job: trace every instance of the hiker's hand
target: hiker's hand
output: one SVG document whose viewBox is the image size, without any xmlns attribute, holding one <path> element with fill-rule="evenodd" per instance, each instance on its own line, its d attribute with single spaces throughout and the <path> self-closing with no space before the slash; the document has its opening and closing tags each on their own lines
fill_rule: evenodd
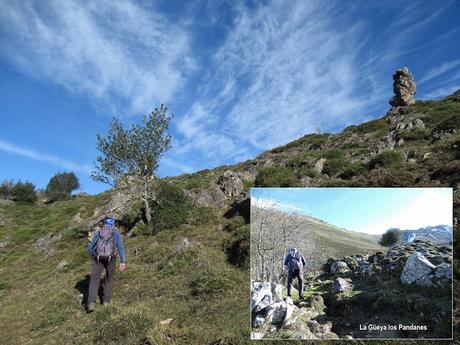
<svg viewBox="0 0 460 345">
<path fill-rule="evenodd" d="M 119 266 L 119 271 L 122 272 L 125 270 L 126 266 L 126 264 L 125 263 L 121 263 Z"/>
</svg>

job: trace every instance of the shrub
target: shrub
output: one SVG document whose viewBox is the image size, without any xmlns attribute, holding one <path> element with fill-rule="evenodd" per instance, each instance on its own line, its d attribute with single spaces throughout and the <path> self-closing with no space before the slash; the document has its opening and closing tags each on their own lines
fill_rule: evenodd
<svg viewBox="0 0 460 345">
<path fill-rule="evenodd" d="M 379 243 L 380 245 L 389 247 L 395 244 L 399 243 L 402 237 L 402 231 L 398 228 L 389 228 L 381 237 Z"/>
<path fill-rule="evenodd" d="M 345 166 L 342 171 L 339 177 L 347 180 L 364 173 L 367 171 L 367 166 L 363 163 L 360 162 L 356 163 L 352 163 Z"/>
<path fill-rule="evenodd" d="M 400 165 L 404 162 L 404 156 L 400 153 L 402 152 L 389 150 L 383 152 L 372 158 L 369 164 L 369 169 L 371 170 L 378 167 L 383 167 L 387 168 L 396 167 Z"/>
<path fill-rule="evenodd" d="M 78 179 L 76 175 L 72 172 L 68 173 L 64 172 L 65 173 L 58 173 L 51 178 L 47 186 L 45 191 L 45 195 L 52 201 L 59 200 L 63 200 L 70 197 L 72 191 L 81 187 Z"/>
<path fill-rule="evenodd" d="M 14 185 L 13 181 L 11 180 L 4 180 L 0 186 L 0 198 L 9 199 L 12 197 L 11 192 Z"/>
<path fill-rule="evenodd" d="M 349 164 L 344 158 L 334 158 L 330 159 L 327 159 L 324 164 L 323 168 L 322 173 L 332 176 L 335 176 L 341 174 Z"/>
<path fill-rule="evenodd" d="M 255 180 L 255 187 L 289 187 L 298 185 L 298 180 L 293 170 L 283 167 L 270 167 L 259 170 Z"/>
<path fill-rule="evenodd" d="M 399 137 L 407 141 L 414 140 L 425 140 L 429 138 L 429 133 L 426 129 L 422 128 L 413 128 L 399 132 Z"/>
<path fill-rule="evenodd" d="M 162 230 L 166 230 L 175 228 L 185 223 L 192 209 L 191 203 L 188 197 L 184 193 L 180 187 L 166 182 L 160 181 L 157 190 L 157 195 L 155 204 L 152 207 L 152 224 L 154 232 L 158 232 Z"/>
<path fill-rule="evenodd" d="M 28 181 L 24 182 L 19 181 L 12 187 L 11 191 L 11 195 L 13 200 L 19 202 L 29 203 L 33 203 L 37 200 L 37 196 L 35 188 L 35 185 Z"/>
</svg>

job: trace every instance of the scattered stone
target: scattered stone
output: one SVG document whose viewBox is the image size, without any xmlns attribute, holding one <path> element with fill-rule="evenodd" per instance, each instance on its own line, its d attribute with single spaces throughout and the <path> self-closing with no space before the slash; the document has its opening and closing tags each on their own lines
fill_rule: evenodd
<svg viewBox="0 0 460 345">
<path fill-rule="evenodd" d="M 342 278 L 337 278 L 333 283 L 331 289 L 334 294 L 341 292 L 347 291 L 352 289 L 352 285 L 346 280 Z"/>
<path fill-rule="evenodd" d="M 50 234 L 43 236 L 39 237 L 33 247 L 39 250 L 46 250 L 50 245 L 52 243 L 61 239 L 62 235 L 62 234 L 58 233 L 60 234 Z"/>
<path fill-rule="evenodd" d="M 194 245 L 194 243 L 186 237 L 179 241 L 179 242 L 176 247 L 176 251 L 181 251 L 190 247 Z"/>
<path fill-rule="evenodd" d="M 79 293 L 75 298 L 75 300 L 78 305 L 82 305 L 83 303 L 84 298 L 84 294 L 83 293 Z"/>
<path fill-rule="evenodd" d="M 59 271 L 64 269 L 68 267 L 69 263 L 67 260 L 64 259 L 60 261 L 57 266 L 57 270 L 59 270 Z"/>
<path fill-rule="evenodd" d="M 403 284 L 411 284 L 418 281 L 418 280 L 432 272 L 435 267 L 424 255 L 418 252 L 413 253 L 407 260 L 404 266 L 403 271 L 400 278 Z M 422 283 L 426 283 L 426 281 L 422 281 Z"/>
<path fill-rule="evenodd" d="M 263 338 L 264 334 L 265 333 L 257 332 L 251 332 L 251 340 L 259 340 Z"/>
<path fill-rule="evenodd" d="M 168 325 L 174 320 L 173 318 L 170 318 L 163 320 L 158 323 L 163 326 Z"/>
<path fill-rule="evenodd" d="M 393 82 L 394 94 L 395 94 L 389 103 L 393 107 L 407 106 L 415 103 L 416 85 L 413 76 L 407 67 L 397 70 L 393 76 L 394 84 Z"/>
</svg>

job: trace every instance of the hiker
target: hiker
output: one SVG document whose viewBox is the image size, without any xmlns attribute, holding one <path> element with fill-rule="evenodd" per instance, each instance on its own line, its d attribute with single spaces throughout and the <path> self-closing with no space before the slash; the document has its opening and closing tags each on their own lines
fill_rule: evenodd
<svg viewBox="0 0 460 345">
<path fill-rule="evenodd" d="M 304 298 L 303 293 L 303 280 L 304 268 L 306 265 L 306 261 L 303 255 L 299 253 L 295 247 L 291 247 L 288 254 L 285 259 L 284 264 L 288 270 L 287 295 L 291 298 L 291 291 L 293 279 L 297 278 L 299 286 L 299 298 L 302 299 Z"/>
<path fill-rule="evenodd" d="M 107 306 L 111 302 L 114 274 L 116 263 L 116 258 L 119 253 L 120 259 L 119 271 L 123 272 L 126 266 L 125 261 L 125 257 L 123 241 L 120 233 L 115 227 L 115 220 L 112 218 L 105 218 L 103 227 L 99 230 L 95 232 L 89 245 L 89 253 L 92 259 L 92 268 L 89 287 L 87 310 L 89 312 L 94 312 L 96 300 L 98 293 L 101 275 L 104 268 L 106 272 L 106 278 L 104 286 L 103 301 L 103 305 Z"/>
</svg>

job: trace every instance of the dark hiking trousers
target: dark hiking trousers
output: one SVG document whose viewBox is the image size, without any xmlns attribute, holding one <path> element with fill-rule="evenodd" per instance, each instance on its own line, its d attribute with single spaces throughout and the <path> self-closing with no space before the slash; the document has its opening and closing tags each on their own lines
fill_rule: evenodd
<svg viewBox="0 0 460 345">
<path fill-rule="evenodd" d="M 289 271 L 288 274 L 287 291 L 287 295 L 290 296 L 291 296 L 291 291 L 293 280 L 293 279 L 297 278 L 298 279 L 299 289 L 299 297 L 302 298 L 303 298 L 303 272 L 299 270 L 294 270 L 296 271 Z"/>
<path fill-rule="evenodd" d="M 113 258 L 109 261 L 98 261 L 93 258 L 92 268 L 90 281 L 88 299 L 88 303 L 95 302 L 98 294 L 99 286 L 103 269 L 107 270 L 106 271 L 106 278 L 104 286 L 103 299 L 104 302 L 110 302 L 112 297 L 112 293 L 114 273 L 116 265 L 116 258 Z"/>
</svg>

